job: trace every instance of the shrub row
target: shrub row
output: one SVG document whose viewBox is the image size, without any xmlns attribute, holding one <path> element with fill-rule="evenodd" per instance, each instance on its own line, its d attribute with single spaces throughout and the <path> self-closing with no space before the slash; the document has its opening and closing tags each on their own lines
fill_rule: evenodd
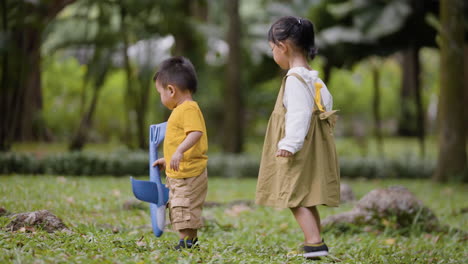
<svg viewBox="0 0 468 264">
<path fill-rule="evenodd" d="M 91 176 L 96 175 L 112 175 L 116 176 L 135 175 L 141 175 L 148 174 L 148 157 L 146 153 L 140 152 L 118 152 L 108 155 L 100 155 L 92 153 L 76 152 L 52 155 L 42 158 L 36 158 L 33 154 L 17 153 L 4 153 L 0 154 L 0 174 L 7 174 L 17 173 L 24 174 L 45 174 L 68 175 L 87 175 Z"/>
<path fill-rule="evenodd" d="M 65 153 L 38 158 L 31 154 L 21 153 L 0 153 L 0 174 L 44 174 L 67 175 L 112 175 L 116 176 L 139 175 L 148 175 L 148 157 L 146 152 L 135 152 L 123 151 L 106 155 L 78 152 Z M 429 178 L 435 169 L 435 161 L 423 160 L 413 157 L 404 157 L 396 159 L 364 158 L 359 157 L 355 158 L 340 158 L 341 177 L 350 178 Z M 259 158 L 247 155 L 218 154 L 210 155 L 208 167 L 210 176 L 221 177 L 257 177 L 259 166 Z"/>
</svg>

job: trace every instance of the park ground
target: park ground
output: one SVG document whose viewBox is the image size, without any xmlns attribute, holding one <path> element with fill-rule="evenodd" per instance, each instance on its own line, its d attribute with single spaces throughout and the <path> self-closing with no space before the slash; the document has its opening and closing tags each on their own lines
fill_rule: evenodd
<svg viewBox="0 0 468 264">
<path fill-rule="evenodd" d="M 7 216 L 0 217 L 0 263 L 307 263 L 304 259 L 289 253 L 298 249 L 302 240 L 302 234 L 289 211 L 255 206 L 250 203 L 254 199 L 256 179 L 230 179 L 210 177 L 207 201 L 218 204 L 204 209 L 205 227 L 200 231 L 201 251 L 177 252 L 169 249 L 177 240 L 177 233 L 168 231 L 159 239 L 152 234 L 147 205 L 124 209 L 124 204 L 134 199 L 128 177 L 69 177 L 45 175 L 40 176 L 26 175 L 1 175 L 0 180 L 0 206 L 12 213 L 27 212 L 46 209 L 62 219 L 72 232 L 48 233 L 37 228 L 10 232 L 5 227 L 11 221 Z M 440 184 L 425 180 L 408 180 L 400 179 L 386 180 L 344 179 L 353 189 L 358 199 L 373 189 L 394 185 L 403 185 L 411 191 L 427 206 L 434 211 L 442 224 L 450 227 L 447 232 L 414 230 L 404 233 L 389 228 L 380 232 L 345 232 L 329 229 L 322 235 L 330 247 L 330 256 L 315 263 L 464 263 L 468 257 L 468 246 L 466 232 L 468 228 L 468 201 L 466 184 L 452 183 Z M 319 208 L 322 218 L 348 210 L 354 205 L 346 204 L 338 208 Z"/>
</svg>

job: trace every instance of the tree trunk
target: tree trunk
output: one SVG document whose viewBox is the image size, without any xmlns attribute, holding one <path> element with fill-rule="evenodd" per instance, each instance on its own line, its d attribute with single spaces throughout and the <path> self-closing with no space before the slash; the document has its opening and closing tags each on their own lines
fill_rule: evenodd
<svg viewBox="0 0 468 264">
<path fill-rule="evenodd" d="M 328 84 L 331 76 L 331 72 L 332 66 L 329 62 L 325 62 L 323 68 L 323 75 L 324 79 L 323 80 L 325 84 Z"/>
<path fill-rule="evenodd" d="M 15 140 L 19 141 L 45 139 L 48 135 L 41 115 L 42 105 L 41 74 L 41 57 L 40 52 L 43 29 L 65 6 L 76 0 L 37 1 L 30 3 L 26 1 L 10 1 L 4 0 L 0 3 L 2 18 L 2 27 L 3 39 L 5 47 L 0 51 L 2 58 L 2 68 L 0 100 L 0 111 L 2 115 L 0 123 L 0 151 L 7 151 Z M 8 15 L 16 13 L 15 17 Z"/>
<path fill-rule="evenodd" d="M 2 83 L 0 99 L 2 116 L 0 123 L 0 149 L 4 150 L 8 150 L 13 141 L 28 141 L 42 139 L 45 134 L 43 128 L 41 115 L 42 101 L 40 66 L 40 46 L 42 30 L 42 26 L 27 28 L 22 28 L 18 27 L 8 28 L 8 24 L 5 19 L 4 31 L 9 37 L 6 43 L 7 47 L 7 52 L 2 55 Z"/>
<path fill-rule="evenodd" d="M 92 100 L 89 108 L 83 116 L 78 129 L 70 145 L 69 149 L 72 151 L 78 151 L 82 150 L 87 141 L 87 138 L 88 132 L 92 125 L 92 122 L 96 107 L 97 107 L 98 98 L 100 87 L 94 87 L 95 89 L 93 93 Z"/>
<path fill-rule="evenodd" d="M 464 79 L 464 88 L 465 96 L 464 94 L 465 100 L 465 104 L 464 102 L 465 110 L 465 122 L 463 123 L 468 124 L 468 113 L 466 113 L 468 104 L 468 44 L 466 43 L 465 42 L 464 49 Z M 466 136 L 468 139 L 468 129 L 465 124 L 465 127 Z"/>
<path fill-rule="evenodd" d="M 440 37 L 441 65 L 440 64 L 441 76 L 439 107 L 439 150 L 438 165 L 432 180 L 439 181 L 444 181 L 464 175 L 463 181 L 468 181 L 466 147 L 464 107 L 464 99 L 465 93 L 463 85 L 464 61 L 463 62 L 464 50 L 464 35 L 463 0 L 441 0 L 440 5 L 441 28 Z"/>
<path fill-rule="evenodd" d="M 23 52 L 21 57 L 24 64 L 23 68 L 24 72 L 24 79 L 18 80 L 19 87 L 23 87 L 23 91 L 19 108 L 19 113 L 20 119 L 17 125 L 15 135 L 15 140 L 20 141 L 31 141 L 43 139 L 45 134 L 44 127 L 41 123 L 44 123 L 41 116 L 42 106 L 41 71 L 41 61 L 40 48 L 42 29 L 29 29 L 19 33 L 15 37 L 15 42 L 19 44 Z"/>
<path fill-rule="evenodd" d="M 380 156 L 384 157 L 383 143 L 383 139 L 381 129 L 380 103 L 380 74 L 378 66 L 374 62 L 372 66 L 373 85 L 374 89 L 373 100 L 373 106 L 374 126 L 375 124 L 374 133 L 376 138 L 378 153 L 379 151 Z"/>
<path fill-rule="evenodd" d="M 92 84 L 93 88 L 93 94 L 91 100 L 90 105 L 88 109 L 83 116 L 80 122 L 78 129 L 73 138 L 70 144 L 69 149 L 72 151 L 78 151 L 82 150 L 88 139 L 88 133 L 92 126 L 93 119 L 94 115 L 97 105 L 100 91 L 105 81 L 110 64 L 111 60 L 111 52 L 106 50 L 102 50 L 95 46 L 95 53 L 91 62 L 87 68 L 87 72 L 86 76 Z"/>
<path fill-rule="evenodd" d="M 241 49 L 240 45 L 241 41 L 241 34 L 239 10 L 239 1 L 237 0 L 225 1 L 227 10 L 229 25 L 227 36 L 227 41 L 229 45 L 229 53 L 226 68 L 226 80 L 224 98 L 224 112 L 225 116 L 224 123 L 224 127 L 223 150 L 226 152 L 235 153 L 239 153 L 242 151 L 243 143 L 243 137 L 242 133 L 243 129 L 242 97 L 241 78 L 241 59 Z"/>
<path fill-rule="evenodd" d="M 142 76 L 140 79 L 140 89 L 139 100 L 136 109 L 137 114 L 136 117 L 137 127 L 138 147 L 144 150 L 148 148 L 148 138 L 147 134 L 148 128 L 146 121 L 147 112 L 149 95 L 150 89 L 149 82 L 150 84 L 151 77 L 145 78 L 147 76 Z"/>
<path fill-rule="evenodd" d="M 421 154 L 424 155 L 425 150 L 424 145 L 425 135 L 424 114 L 421 95 L 420 74 L 419 48 L 413 45 L 403 51 L 402 62 L 402 86 L 400 95 L 401 97 L 401 109 L 398 128 L 398 134 L 402 136 L 415 136 L 419 139 Z"/>
<path fill-rule="evenodd" d="M 177 6 L 179 14 L 176 24 L 170 22 L 169 31 L 175 37 L 175 43 L 173 49 L 173 55 L 178 56 L 184 56 L 190 59 L 196 69 L 204 63 L 204 56 L 202 41 L 199 40 L 194 27 L 193 23 L 189 22 L 190 18 L 194 19 L 197 16 L 202 15 L 198 12 L 202 12 L 204 1 L 191 1 L 179 0 Z M 171 14 L 168 20 L 173 20 L 173 15 Z"/>
<path fill-rule="evenodd" d="M 127 28 L 125 20 L 126 16 L 126 9 L 121 0 L 120 2 L 121 27 L 123 46 L 122 51 L 122 55 L 124 59 L 124 67 L 126 75 L 126 91 L 124 99 L 125 113 L 125 122 L 124 141 L 127 147 L 133 148 L 133 127 L 131 115 L 132 115 L 135 95 L 134 90 L 134 80 L 131 66 L 128 54 L 128 50 L 129 46 L 128 41 L 128 35 Z"/>
</svg>

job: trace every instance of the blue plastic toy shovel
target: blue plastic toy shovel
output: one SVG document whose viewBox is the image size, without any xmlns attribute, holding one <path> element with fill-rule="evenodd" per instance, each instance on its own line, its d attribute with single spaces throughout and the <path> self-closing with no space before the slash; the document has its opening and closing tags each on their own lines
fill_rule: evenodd
<svg viewBox="0 0 468 264">
<path fill-rule="evenodd" d="M 167 122 L 150 126 L 149 147 L 149 161 L 150 181 L 146 181 L 136 180 L 131 177 L 132 190 L 137 199 L 150 203 L 151 223 L 152 221 L 153 233 L 159 238 L 163 233 L 165 225 L 165 213 L 166 205 L 169 199 L 169 189 L 162 183 L 158 166 L 153 168 L 152 163 L 158 159 L 158 145 L 164 140 Z"/>
</svg>

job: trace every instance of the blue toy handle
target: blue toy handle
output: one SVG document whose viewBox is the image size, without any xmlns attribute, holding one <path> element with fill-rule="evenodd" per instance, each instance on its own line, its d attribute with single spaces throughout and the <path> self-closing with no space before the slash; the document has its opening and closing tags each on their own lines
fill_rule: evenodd
<svg viewBox="0 0 468 264">
<path fill-rule="evenodd" d="M 137 199 L 150 203 L 151 223 L 152 221 L 153 233 L 159 238 L 163 233 L 165 225 L 165 213 L 166 205 L 169 199 L 169 189 L 162 183 L 159 168 L 151 166 L 158 158 L 158 145 L 164 140 L 167 122 L 159 124 L 150 126 L 149 145 L 149 161 L 150 181 L 146 181 L 136 180 L 131 177 L 132 189 L 135 196 Z"/>
</svg>

